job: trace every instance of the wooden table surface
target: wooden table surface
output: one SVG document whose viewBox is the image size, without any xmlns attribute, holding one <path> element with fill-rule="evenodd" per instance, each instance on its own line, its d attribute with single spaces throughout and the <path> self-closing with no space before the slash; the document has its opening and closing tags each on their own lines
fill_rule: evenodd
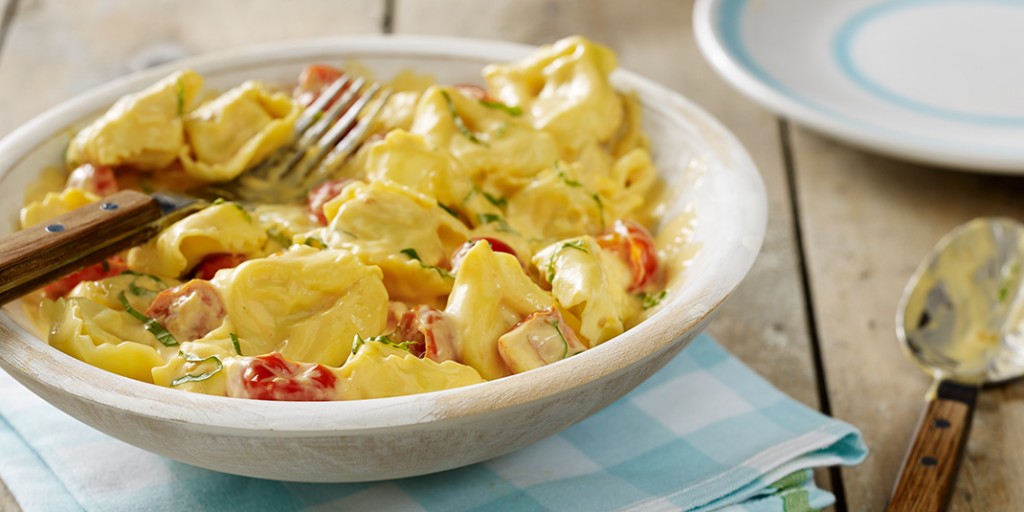
<svg viewBox="0 0 1024 512">
<path fill-rule="evenodd" d="M 721 120 L 746 146 L 766 181 L 769 203 L 768 231 L 762 252 L 750 275 L 709 328 L 722 344 L 792 397 L 861 428 L 872 453 L 857 467 L 818 471 L 819 483 L 837 494 L 836 510 L 867 511 L 883 510 L 921 407 L 930 380 L 904 357 L 894 335 L 894 314 L 901 290 L 917 264 L 943 232 L 981 214 L 1024 218 L 1024 179 L 954 172 L 897 161 L 846 146 L 775 116 L 734 91 L 710 70 L 693 40 L 690 0 L 288 0 L 89 0 L 0 0 L 4 15 L 0 37 L 0 136 L 65 99 L 116 77 L 165 61 L 253 43 L 323 36 L 388 33 L 460 36 L 543 44 L 571 34 L 583 34 L 616 50 L 622 65 L 686 95 Z M 1018 510 L 1024 505 L 1024 386 L 1012 384 L 983 391 L 950 509 L 957 511 Z M 0 510 L 17 510 L 17 503 L 0 484 Z"/>
</svg>

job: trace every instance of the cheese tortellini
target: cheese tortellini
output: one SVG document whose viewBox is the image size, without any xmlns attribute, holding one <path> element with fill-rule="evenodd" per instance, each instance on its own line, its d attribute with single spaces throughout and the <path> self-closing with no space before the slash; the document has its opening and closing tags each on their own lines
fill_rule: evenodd
<svg viewBox="0 0 1024 512">
<path fill-rule="evenodd" d="M 53 346 L 95 366 L 138 380 L 198 393 L 265 400 L 349 400 L 413 394 L 470 385 L 555 363 L 619 336 L 664 296 L 665 269 L 652 236 L 641 224 L 658 177 L 642 130 L 637 97 L 614 89 L 609 78 L 617 59 L 610 49 L 578 36 L 541 48 L 521 61 L 486 66 L 482 86 L 441 84 L 426 76 L 401 73 L 391 85 L 395 90 L 352 157 L 323 170 L 329 178 L 309 192 L 305 201 L 286 204 L 250 204 L 220 200 L 170 225 L 146 243 L 48 286 L 41 307 Z M 68 170 L 78 169 L 66 187 L 24 207 L 21 220 L 26 228 L 123 188 L 177 182 L 212 184 L 231 180 L 293 140 L 296 116 L 342 71 L 326 65 L 310 65 L 293 91 L 253 80 L 218 94 L 202 91 L 203 77 L 186 69 L 122 100 L 74 137 L 67 151 Z"/>
</svg>

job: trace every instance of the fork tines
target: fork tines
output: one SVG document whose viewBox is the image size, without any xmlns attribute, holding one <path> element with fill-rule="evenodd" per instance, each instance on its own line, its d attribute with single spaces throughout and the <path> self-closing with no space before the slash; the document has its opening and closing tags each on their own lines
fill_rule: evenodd
<svg viewBox="0 0 1024 512">
<path fill-rule="evenodd" d="M 301 197 L 312 187 L 326 179 L 361 143 L 375 118 L 390 95 L 390 90 L 376 83 L 368 84 L 364 78 L 351 79 L 344 75 L 323 90 L 318 98 L 305 109 L 296 120 L 294 140 L 291 144 L 255 167 L 247 171 L 230 183 L 215 188 L 227 196 L 248 201 L 271 202 L 286 202 Z"/>
</svg>

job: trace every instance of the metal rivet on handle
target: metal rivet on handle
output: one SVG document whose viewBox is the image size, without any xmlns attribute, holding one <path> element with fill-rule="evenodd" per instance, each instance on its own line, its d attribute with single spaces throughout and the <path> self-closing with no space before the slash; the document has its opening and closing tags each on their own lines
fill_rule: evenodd
<svg viewBox="0 0 1024 512">
<path fill-rule="evenodd" d="M 938 464 L 938 460 L 935 458 L 931 456 L 923 456 L 920 460 L 921 464 L 925 465 L 926 466 L 934 466 Z"/>
<path fill-rule="evenodd" d="M 56 223 L 46 226 L 45 230 L 48 232 L 55 233 L 56 233 L 64 231 L 65 227 L 64 225 Z"/>
<path fill-rule="evenodd" d="M 933 425 L 938 428 L 943 429 L 950 428 L 951 424 L 948 420 L 941 418 L 939 418 L 934 420 Z"/>
<path fill-rule="evenodd" d="M 109 202 L 105 202 L 99 207 L 103 210 L 112 211 L 110 210 L 115 210 L 119 208 L 119 205 Z"/>
</svg>

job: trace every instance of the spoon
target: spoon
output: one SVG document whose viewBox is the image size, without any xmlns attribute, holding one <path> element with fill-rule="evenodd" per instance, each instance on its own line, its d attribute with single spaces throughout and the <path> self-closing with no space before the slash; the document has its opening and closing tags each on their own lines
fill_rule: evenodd
<svg viewBox="0 0 1024 512">
<path fill-rule="evenodd" d="M 888 507 L 888 511 L 921 511 L 944 510 L 951 496 L 958 468 L 969 431 L 978 392 L 982 384 L 1001 383 L 1024 374 L 1024 225 L 1006 218 L 978 218 L 961 225 L 942 238 L 917 269 L 907 285 L 896 314 L 896 333 L 909 356 L 934 378 L 925 409 L 919 421 L 913 441 L 905 457 Z"/>
</svg>

